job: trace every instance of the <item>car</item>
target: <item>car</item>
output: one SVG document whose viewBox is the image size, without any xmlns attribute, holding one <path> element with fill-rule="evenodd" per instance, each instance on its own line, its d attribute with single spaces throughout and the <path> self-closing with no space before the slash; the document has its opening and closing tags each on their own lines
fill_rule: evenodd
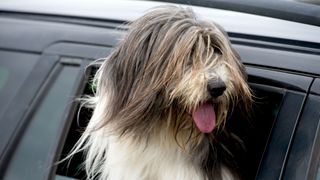
<svg viewBox="0 0 320 180">
<path fill-rule="evenodd" d="M 86 94 L 94 93 L 91 80 L 98 66 L 88 66 L 95 60 L 107 57 L 126 32 L 128 27 L 126 23 L 135 19 L 151 8 L 167 4 L 191 7 L 200 16 L 221 25 L 228 33 L 233 46 L 239 53 L 248 73 L 248 82 L 255 96 L 252 112 L 249 116 L 235 110 L 230 116 L 227 126 L 242 140 L 245 147 L 243 150 L 234 150 L 234 156 L 243 179 L 271 180 L 276 179 L 301 180 L 320 180 L 320 34 L 319 19 L 320 6 L 301 3 L 301 8 L 297 8 L 297 2 L 285 2 L 294 5 L 282 10 L 284 3 L 271 1 L 272 6 L 268 7 L 268 2 L 230 1 L 174 1 L 166 2 L 144 1 L 105 1 L 101 0 L 57 1 L 50 0 L 46 1 L 32 0 L 25 2 L 17 0 L 2 0 L 0 6 L 0 179 L 9 180 L 40 180 L 53 179 L 60 180 L 85 179 L 85 174 L 81 168 L 83 160 L 81 152 L 69 160 L 63 161 L 77 141 L 90 118 L 92 110 L 82 106 L 77 99 Z"/>
</svg>

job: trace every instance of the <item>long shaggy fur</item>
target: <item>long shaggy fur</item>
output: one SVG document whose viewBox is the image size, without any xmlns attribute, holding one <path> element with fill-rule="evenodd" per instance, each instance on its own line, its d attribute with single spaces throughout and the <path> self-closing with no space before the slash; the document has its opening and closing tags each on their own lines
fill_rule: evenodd
<svg viewBox="0 0 320 180">
<path fill-rule="evenodd" d="M 242 112 L 250 109 L 251 93 L 246 81 L 246 74 L 237 54 L 231 46 L 226 33 L 217 25 L 211 22 L 202 20 L 195 16 L 192 10 L 179 7 L 167 6 L 154 9 L 142 17 L 131 23 L 127 34 L 110 55 L 102 64 L 95 77 L 97 88 L 95 96 L 88 99 L 88 103 L 94 106 L 94 112 L 89 124 L 75 148 L 73 152 L 84 150 L 86 154 L 85 168 L 89 179 L 128 180 L 189 180 L 238 179 L 237 175 L 233 172 L 232 155 L 224 144 L 225 139 L 231 138 L 236 139 L 232 134 L 225 132 L 224 128 L 228 114 L 235 108 L 242 108 Z M 216 128 L 210 133 L 203 133 L 198 130 L 190 114 L 199 105 L 209 101 L 214 103 L 217 120 Z M 226 90 L 222 95 L 216 98 L 211 97 L 207 88 L 209 80 L 214 80 L 220 78 L 226 83 Z"/>
</svg>

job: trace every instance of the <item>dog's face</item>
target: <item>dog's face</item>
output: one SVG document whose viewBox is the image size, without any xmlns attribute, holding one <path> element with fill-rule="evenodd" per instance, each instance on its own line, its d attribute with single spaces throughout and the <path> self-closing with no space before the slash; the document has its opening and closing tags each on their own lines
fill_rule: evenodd
<svg viewBox="0 0 320 180">
<path fill-rule="evenodd" d="M 228 112 L 236 106 L 241 106 L 245 111 L 250 106 L 251 98 L 251 93 L 246 81 L 246 74 L 237 54 L 232 48 L 226 34 L 215 24 L 197 19 L 191 10 L 174 7 L 164 7 L 152 11 L 132 23 L 128 33 L 112 54 L 101 67 L 97 75 L 98 86 L 97 95 L 100 99 L 96 108 L 101 110 L 101 117 L 105 117 L 100 127 L 111 125 L 120 135 L 129 134 L 144 137 L 149 133 L 153 133 L 160 128 L 170 128 L 176 135 L 181 131 L 187 131 L 201 133 L 211 133 L 216 129 L 223 129 Z"/>
<path fill-rule="evenodd" d="M 212 47 L 203 48 L 203 52 L 199 51 L 200 55 L 191 59 L 191 63 L 186 65 L 182 77 L 172 81 L 168 87 L 169 99 L 178 101 L 180 106 L 191 116 L 197 128 L 203 133 L 211 133 L 215 128 L 220 129 L 224 127 L 229 109 L 236 105 L 231 103 L 237 103 L 238 100 L 248 101 L 246 96 L 250 96 L 250 92 L 247 85 L 243 71 L 243 67 L 239 64 L 235 63 L 239 59 L 230 59 L 234 62 L 228 62 L 226 52 L 221 51 L 218 47 Z"/>
</svg>

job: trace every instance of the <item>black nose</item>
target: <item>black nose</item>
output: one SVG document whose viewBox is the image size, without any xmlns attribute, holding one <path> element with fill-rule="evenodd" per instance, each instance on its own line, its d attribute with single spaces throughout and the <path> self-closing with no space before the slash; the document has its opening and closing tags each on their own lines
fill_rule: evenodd
<svg viewBox="0 0 320 180">
<path fill-rule="evenodd" d="M 207 87 L 209 92 L 212 97 L 218 97 L 222 95 L 226 89 L 226 86 L 222 79 L 218 78 L 219 79 L 210 80 L 208 83 Z"/>
</svg>

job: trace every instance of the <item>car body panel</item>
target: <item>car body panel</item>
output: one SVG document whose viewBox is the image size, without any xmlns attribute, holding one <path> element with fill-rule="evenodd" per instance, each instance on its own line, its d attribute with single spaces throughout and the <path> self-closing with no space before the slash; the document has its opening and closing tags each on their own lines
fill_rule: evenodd
<svg viewBox="0 0 320 180">
<path fill-rule="evenodd" d="M 125 33 L 123 30 L 117 30 L 113 28 L 99 27 L 68 23 L 69 24 L 63 23 L 40 20 L 40 21 L 29 19 L 10 18 L 6 17 L 0 17 L 0 31 L 2 32 L 0 35 L 0 48 L 37 53 L 42 53 L 42 51 L 57 43 L 73 43 L 87 45 L 110 47 L 114 46 Z M 273 43 L 264 48 L 262 41 L 251 36 L 250 44 L 247 43 L 247 39 L 237 37 L 233 44 L 235 48 L 240 54 L 244 63 L 254 65 L 270 67 L 275 68 L 292 71 L 292 70 L 303 73 L 307 73 L 313 75 L 320 75 L 320 61 L 317 55 L 313 51 L 309 52 L 300 52 L 304 47 L 298 46 L 293 49 L 289 49 L 279 48 L 279 46 L 289 46 L 285 42 L 281 43 Z M 233 36 L 231 36 L 231 40 L 233 40 Z"/>
<path fill-rule="evenodd" d="M 113 29 L 106 29 L 94 27 L 60 23 L 50 22 L 31 20 L 26 20 L 7 18 L 0 18 L 0 33 L 0 48 L 10 49 L 24 51 L 30 51 L 36 53 L 42 53 L 45 49 L 54 44 L 58 42 L 74 42 L 94 45 L 107 46 L 113 46 L 117 42 L 119 37 L 123 34 Z"/>
<path fill-rule="evenodd" d="M 127 21 L 131 21 L 137 18 L 151 8 L 171 3 L 166 3 L 146 1 L 129 1 L 119 0 L 115 1 L 95 0 L 90 0 L 89 4 L 87 0 L 78 0 L 76 3 L 71 0 L 60 1 L 50 0 L 46 1 L 36 0 L 30 0 L 26 3 L 20 0 L 2 0 L 0 4 L 0 10 L 26 13 L 30 13 L 54 15 L 103 19 L 108 20 Z M 231 11 L 200 7 L 192 7 L 196 13 L 219 24 L 229 32 L 254 35 L 259 36 L 273 37 L 318 43 L 320 42 L 320 29 L 316 26 L 310 25 L 267 17 Z M 257 21 L 259 24 L 257 27 Z"/>
<path fill-rule="evenodd" d="M 279 72 L 267 69 L 259 68 L 255 68 L 248 66 L 247 65 L 246 70 L 249 76 L 254 75 L 254 77 L 251 77 L 250 82 L 255 82 L 256 78 L 258 83 L 259 82 L 263 81 L 266 85 L 268 84 L 277 87 L 294 90 L 298 91 L 307 92 L 313 79 L 309 77 L 301 76 L 298 75 L 281 72 Z"/>
<path fill-rule="evenodd" d="M 248 64 L 253 64 L 282 69 L 295 70 L 295 71 L 308 73 L 318 75 L 320 74 L 320 61 L 319 56 L 315 54 L 311 54 L 303 53 L 293 51 L 274 49 L 277 47 L 263 47 L 265 48 L 260 47 L 256 47 L 249 45 L 243 46 L 245 45 L 239 45 L 235 44 L 234 46 L 241 56 L 243 61 Z"/>
<path fill-rule="evenodd" d="M 34 110 L 32 107 L 37 103 L 37 99 L 38 94 L 49 75 L 53 67 L 58 61 L 58 56 L 51 56 L 42 55 L 44 56 L 39 56 L 40 58 L 38 62 L 35 66 L 31 72 L 27 77 L 23 84 L 18 90 L 19 90 L 17 94 L 14 98 L 8 105 L 6 109 L 5 113 L 2 114 L 0 124 L 0 159 L 0 172 L 3 167 L 3 164 L 5 164 L 10 156 L 7 154 L 12 152 L 12 149 L 23 130 L 26 124 L 28 118 L 28 114 Z M 25 59 L 27 64 L 27 59 Z"/>
</svg>

